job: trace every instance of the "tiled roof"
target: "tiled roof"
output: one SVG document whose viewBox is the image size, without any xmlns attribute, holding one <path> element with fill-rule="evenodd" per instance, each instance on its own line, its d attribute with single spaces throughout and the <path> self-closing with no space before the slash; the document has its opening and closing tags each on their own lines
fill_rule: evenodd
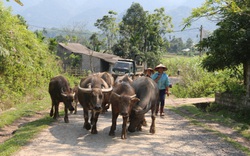
<svg viewBox="0 0 250 156">
<path fill-rule="evenodd" d="M 106 61 L 107 62 L 114 63 L 119 59 L 123 59 L 120 57 L 115 55 L 98 52 L 96 52 L 92 50 L 87 48 L 87 47 L 82 45 L 78 43 L 59 43 L 59 45 L 72 52 L 75 53 L 83 54 L 88 55 L 102 59 Z"/>
</svg>

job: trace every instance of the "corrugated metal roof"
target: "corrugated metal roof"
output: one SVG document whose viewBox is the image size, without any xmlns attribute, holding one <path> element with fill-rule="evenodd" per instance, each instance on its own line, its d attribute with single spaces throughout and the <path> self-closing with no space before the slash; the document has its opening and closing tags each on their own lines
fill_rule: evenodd
<svg viewBox="0 0 250 156">
<path fill-rule="evenodd" d="M 94 50 L 89 49 L 85 46 L 82 45 L 78 43 L 59 43 L 59 45 L 72 52 L 75 53 L 83 54 L 88 55 L 99 58 L 100 59 L 102 59 L 106 61 L 107 62 L 112 63 L 114 63 L 118 60 L 123 58 L 120 57 L 115 55 L 109 54 L 98 52 L 92 51 Z"/>
</svg>

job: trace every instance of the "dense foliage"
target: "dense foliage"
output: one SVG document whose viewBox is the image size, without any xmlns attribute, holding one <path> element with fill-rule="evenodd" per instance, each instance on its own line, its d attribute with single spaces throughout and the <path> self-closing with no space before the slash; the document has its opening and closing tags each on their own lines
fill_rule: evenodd
<svg viewBox="0 0 250 156">
<path fill-rule="evenodd" d="M 240 94 L 245 93 L 245 89 L 243 83 L 243 78 L 241 74 L 234 73 L 233 70 L 228 70 L 213 72 L 209 72 L 205 70 L 201 67 L 201 63 L 203 58 L 199 57 L 194 57 L 190 58 L 184 57 L 178 57 L 176 58 L 168 58 L 163 60 L 163 62 L 168 68 L 167 74 L 172 76 L 176 76 L 179 69 L 180 71 L 180 75 L 179 77 L 181 81 L 173 86 L 171 92 L 177 97 L 183 98 L 190 97 L 188 98 L 205 97 L 214 97 L 216 92 L 229 92 L 235 94 Z"/>
<path fill-rule="evenodd" d="M 17 16 L 13 16 L 10 9 L 4 8 L 2 3 L 0 3 L 0 69 L 0 110 L 5 109 L 14 105 L 18 103 L 19 97 L 32 92 L 35 88 L 39 88 L 44 86 L 53 75 L 58 74 L 58 70 L 54 55 L 49 52 L 48 46 L 35 34 L 27 29 L 27 27 Z"/>
<path fill-rule="evenodd" d="M 153 13 L 148 13 L 150 12 L 144 10 L 142 6 L 138 3 L 132 3 L 132 5 L 128 8 L 121 21 L 117 21 L 115 15 L 117 14 L 113 11 L 109 11 L 109 14 L 102 17 L 102 19 L 97 19 L 95 26 L 101 30 L 106 37 L 106 43 L 108 51 L 112 50 L 113 54 L 120 56 L 124 58 L 129 58 L 134 60 L 138 62 L 147 62 L 150 66 L 154 66 L 159 63 L 159 59 L 162 55 L 167 50 L 168 42 L 164 36 L 167 32 L 171 32 L 173 27 L 171 20 L 171 17 L 165 14 L 165 9 L 163 8 L 155 9 Z"/>
<path fill-rule="evenodd" d="M 215 18 L 218 22 L 218 29 L 209 37 L 203 40 L 198 46 L 202 48 L 207 51 L 207 57 L 203 60 L 202 65 L 205 68 L 210 71 L 225 69 L 237 69 L 239 65 L 243 65 L 243 71 L 246 71 L 250 56 L 249 50 L 250 38 L 250 30 L 249 26 L 250 22 L 250 12 L 249 10 L 250 4 L 249 0 L 206 0 L 204 4 L 200 7 L 193 10 L 192 15 L 188 18 L 186 20 L 187 25 L 191 24 L 192 21 L 198 19 L 202 17 L 207 17 L 214 20 Z M 247 76 L 245 72 L 244 75 L 245 84 L 246 84 Z"/>
</svg>

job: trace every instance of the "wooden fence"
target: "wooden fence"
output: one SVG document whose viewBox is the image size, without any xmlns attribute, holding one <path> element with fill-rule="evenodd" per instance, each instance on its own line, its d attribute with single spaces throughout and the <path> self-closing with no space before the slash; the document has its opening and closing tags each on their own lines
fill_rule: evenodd
<svg viewBox="0 0 250 156">
<path fill-rule="evenodd" d="M 88 71 L 80 69 L 81 68 L 68 68 L 64 71 L 73 76 L 79 77 L 82 77 L 88 75 Z"/>
</svg>

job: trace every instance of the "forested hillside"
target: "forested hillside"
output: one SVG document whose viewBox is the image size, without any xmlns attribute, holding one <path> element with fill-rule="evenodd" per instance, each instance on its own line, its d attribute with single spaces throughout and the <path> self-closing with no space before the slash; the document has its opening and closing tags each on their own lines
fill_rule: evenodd
<svg viewBox="0 0 250 156">
<path fill-rule="evenodd" d="M 27 29 L 27 25 L 22 17 L 13 16 L 10 10 L 5 8 L 0 1 L 0 66 L 0 111 L 7 109 L 11 107 L 19 102 L 19 98 L 34 91 L 48 85 L 45 85 L 52 76 L 58 74 L 58 70 L 54 55 L 52 55 L 47 46 L 42 39 L 38 38 L 37 35 Z"/>
</svg>

